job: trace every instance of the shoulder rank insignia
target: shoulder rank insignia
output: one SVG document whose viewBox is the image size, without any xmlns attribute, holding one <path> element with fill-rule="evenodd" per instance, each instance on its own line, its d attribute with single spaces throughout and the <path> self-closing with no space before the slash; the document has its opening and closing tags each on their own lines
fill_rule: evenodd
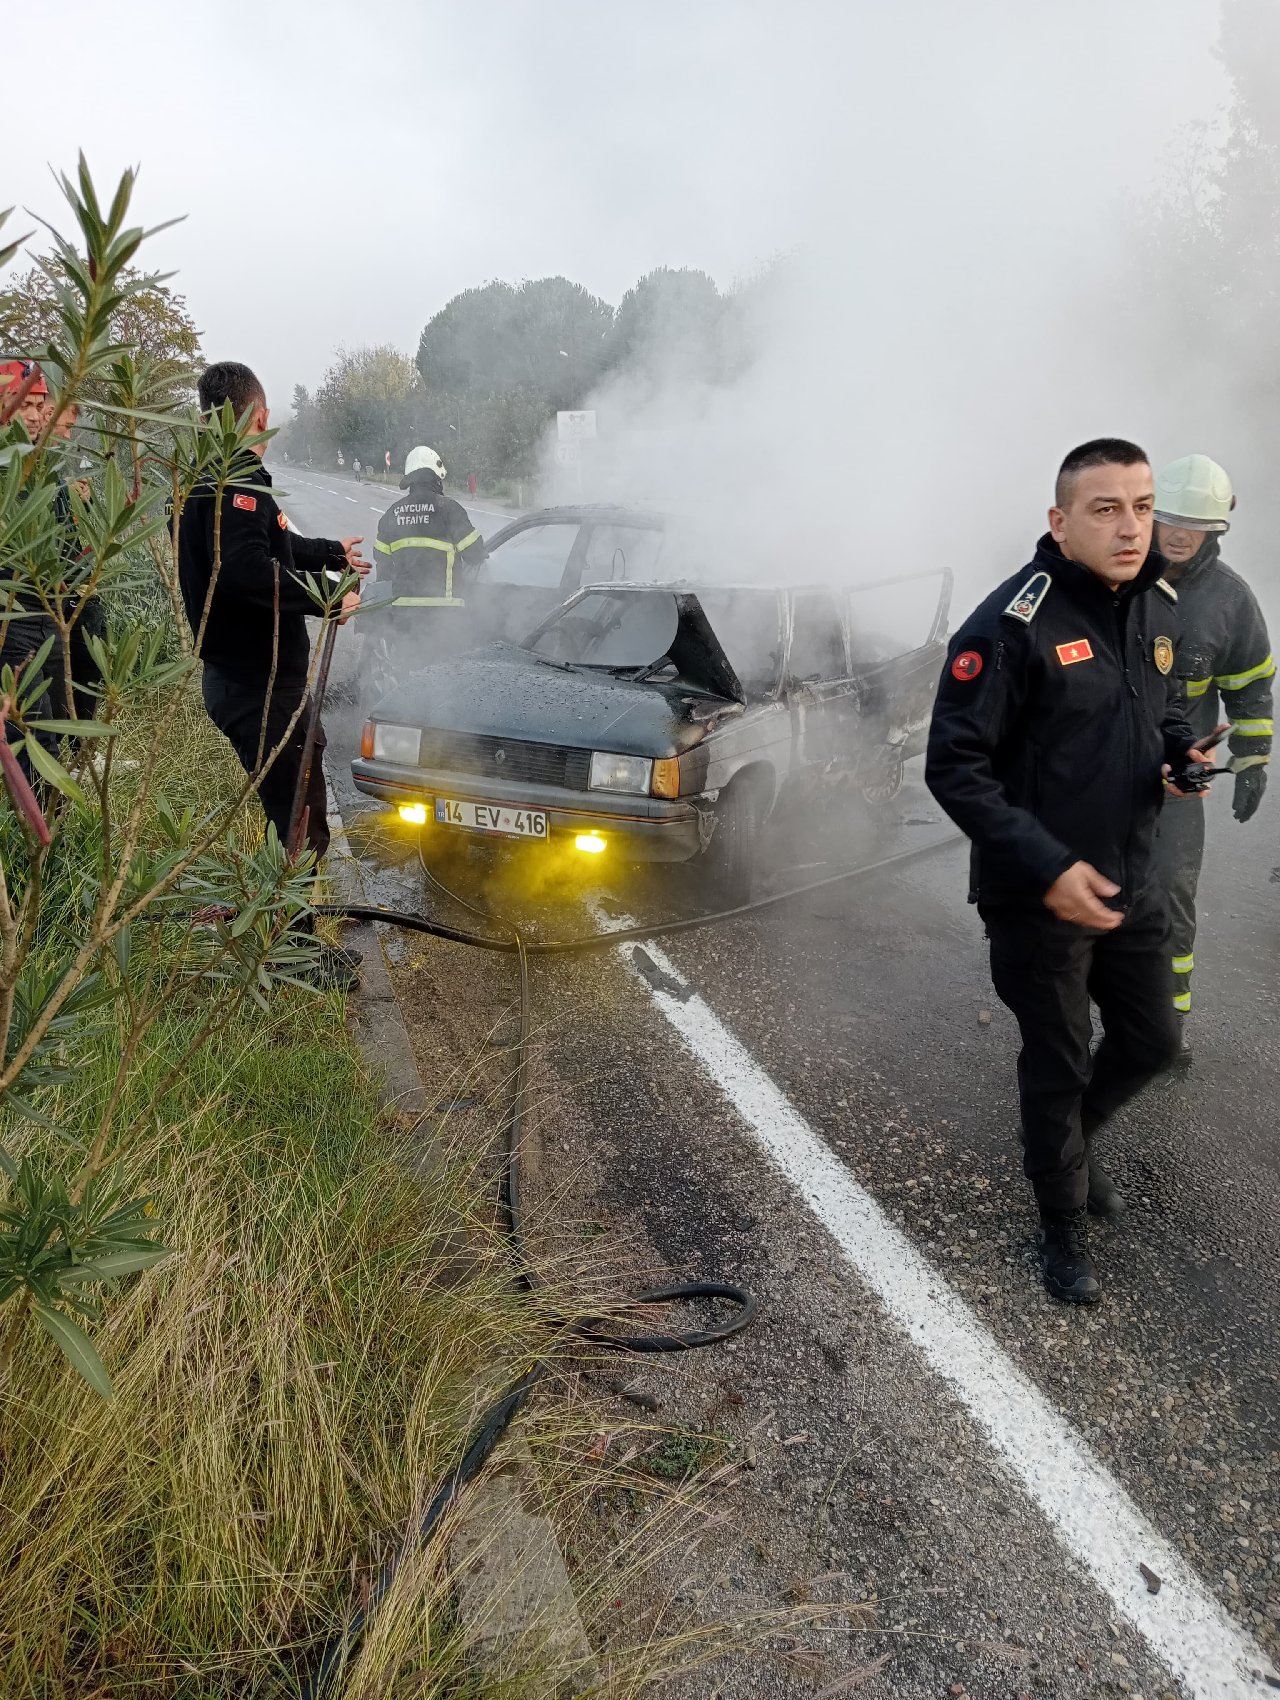
<svg viewBox="0 0 1280 1700">
<path fill-rule="evenodd" d="M 1021 587 L 1003 611 L 1003 615 L 1014 618 L 1029 626 L 1052 584 L 1051 576 L 1045 571 L 1041 570 L 1034 573 Z"/>
<path fill-rule="evenodd" d="M 1166 598 L 1176 604 L 1178 600 L 1178 591 L 1162 577 L 1156 580 L 1154 588 L 1163 593 Z"/>
</svg>

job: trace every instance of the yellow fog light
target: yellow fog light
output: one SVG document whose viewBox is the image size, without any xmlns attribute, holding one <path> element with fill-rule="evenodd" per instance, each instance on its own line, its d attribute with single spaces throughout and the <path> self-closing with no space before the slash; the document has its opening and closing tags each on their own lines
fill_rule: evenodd
<svg viewBox="0 0 1280 1700">
<path fill-rule="evenodd" d="M 399 804 L 398 809 L 399 817 L 408 824 L 423 825 L 427 822 L 427 810 L 425 804 L 419 803 Z"/>
<path fill-rule="evenodd" d="M 580 851 L 591 854 L 602 853 L 606 848 L 606 840 L 601 836 L 595 833 L 588 833 L 575 836 L 575 848 Z"/>
</svg>

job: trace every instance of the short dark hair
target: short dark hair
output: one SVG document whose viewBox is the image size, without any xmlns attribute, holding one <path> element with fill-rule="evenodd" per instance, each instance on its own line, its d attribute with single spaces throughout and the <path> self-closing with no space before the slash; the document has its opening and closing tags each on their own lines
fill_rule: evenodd
<svg viewBox="0 0 1280 1700">
<path fill-rule="evenodd" d="M 209 366 L 199 378 L 198 395 L 201 412 L 207 414 L 230 402 L 238 420 L 253 406 L 266 405 L 265 391 L 259 379 L 248 365 L 232 361 L 223 361 Z"/>
<path fill-rule="evenodd" d="M 1104 465 L 1117 465 L 1130 466 L 1149 463 L 1149 458 L 1143 449 L 1131 441 L 1117 438 L 1092 439 L 1070 451 L 1063 461 L 1058 472 L 1055 487 L 1055 506 L 1064 509 L 1070 500 L 1078 475 L 1086 469 Z"/>
</svg>

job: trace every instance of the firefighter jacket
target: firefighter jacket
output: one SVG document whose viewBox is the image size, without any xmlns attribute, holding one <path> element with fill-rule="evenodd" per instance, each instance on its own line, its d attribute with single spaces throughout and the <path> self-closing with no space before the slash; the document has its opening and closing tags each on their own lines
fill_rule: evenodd
<svg viewBox="0 0 1280 1700">
<path fill-rule="evenodd" d="M 461 566 L 474 573 L 487 557 L 481 533 L 473 527 L 464 506 L 444 494 L 438 477 L 426 471 L 409 479 L 408 488 L 381 517 L 374 547 L 379 558 L 378 577 L 380 584 L 389 581 L 394 593 L 394 606 L 463 606 Z"/>
<path fill-rule="evenodd" d="M 1151 553 L 1136 579 L 1115 593 L 1087 568 L 1065 558 L 1047 535 L 1029 566 L 999 587 L 979 606 L 950 644 L 930 727 L 925 778 L 937 801 L 973 843 L 970 900 L 989 905 L 1038 905 L 1051 884 L 1077 860 L 1086 861 L 1121 887 L 1116 906 L 1129 906 L 1151 878 L 1152 837 L 1163 797 L 1161 764 L 1182 762 L 1194 738 L 1174 675 L 1174 594 L 1157 584 L 1164 561 Z"/>
<path fill-rule="evenodd" d="M 221 497 L 220 560 L 215 581 L 215 517 L 218 503 L 212 487 L 196 487 L 182 510 L 179 529 L 179 581 L 185 609 L 193 636 L 205 625 L 200 657 L 208 664 L 239 683 L 265 691 L 274 671 L 274 689 L 292 691 L 306 685 L 310 646 L 305 621 L 321 612 L 305 583 L 308 578 L 327 599 L 347 570 L 342 544 L 335 540 L 304 538 L 291 531 L 272 494 L 270 474 L 256 457 L 237 477 L 237 487 L 225 489 Z"/>
<path fill-rule="evenodd" d="M 1218 537 L 1212 536 L 1176 582 L 1178 640 L 1176 671 L 1187 697 L 1187 716 L 1199 737 L 1211 733 L 1223 718 L 1231 721 L 1230 748 L 1235 761 L 1249 764 L 1269 758 L 1273 731 L 1273 680 L 1276 669 L 1262 612 L 1249 585 L 1219 558 Z"/>
</svg>

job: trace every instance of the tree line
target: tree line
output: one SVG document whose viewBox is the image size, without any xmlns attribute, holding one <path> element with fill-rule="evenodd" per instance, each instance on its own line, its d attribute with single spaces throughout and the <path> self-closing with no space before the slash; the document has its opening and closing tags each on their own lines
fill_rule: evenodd
<svg viewBox="0 0 1280 1700">
<path fill-rule="evenodd" d="M 657 378 L 672 368 L 704 382 L 729 381 L 745 361 L 744 319 L 764 277 L 723 292 L 703 270 L 660 267 L 645 275 L 615 307 L 565 277 L 547 277 L 516 284 L 492 281 L 454 296 L 424 326 L 414 358 L 385 345 L 340 351 L 316 390 L 295 386 L 292 418 L 281 433 L 281 446 L 295 458 L 361 464 L 381 468 L 388 453 L 397 468 L 411 445 L 426 441 L 439 449 L 454 474 L 474 473 L 489 485 L 534 474 L 541 436 L 557 411 L 581 408 L 605 377 L 623 368 Z"/>
</svg>

